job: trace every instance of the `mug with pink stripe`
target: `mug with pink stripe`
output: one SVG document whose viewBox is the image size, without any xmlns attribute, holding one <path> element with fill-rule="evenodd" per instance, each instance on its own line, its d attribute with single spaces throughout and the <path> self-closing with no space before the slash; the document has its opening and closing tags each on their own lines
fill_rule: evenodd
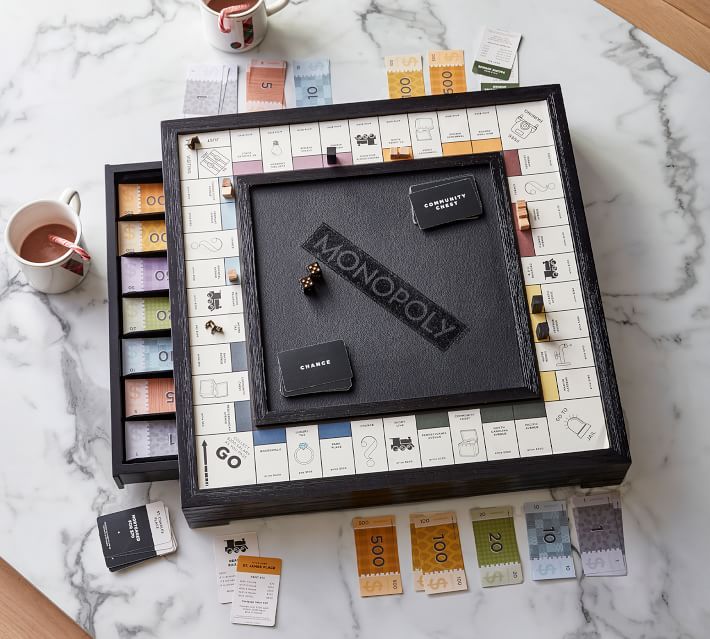
<svg viewBox="0 0 710 639">
<path fill-rule="evenodd" d="M 289 0 L 276 0 L 267 6 L 265 0 L 199 0 L 205 34 L 208 41 L 211 45 L 219 49 L 230 52 L 244 52 L 256 47 L 265 37 L 267 29 L 268 17 L 278 12 L 288 4 Z"/>
<path fill-rule="evenodd" d="M 5 237 L 8 253 L 15 258 L 30 285 L 41 292 L 53 294 L 66 292 L 79 284 L 90 270 L 91 258 L 83 245 L 80 215 L 81 203 L 78 191 L 66 188 L 57 200 L 38 200 L 20 207 L 11 217 L 5 230 Z"/>
</svg>

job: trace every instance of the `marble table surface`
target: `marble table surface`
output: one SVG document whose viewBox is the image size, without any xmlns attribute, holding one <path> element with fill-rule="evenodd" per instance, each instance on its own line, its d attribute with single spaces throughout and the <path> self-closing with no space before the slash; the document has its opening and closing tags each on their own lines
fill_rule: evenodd
<svg viewBox="0 0 710 639">
<path fill-rule="evenodd" d="M 289 59 L 320 56 L 331 58 L 335 102 L 387 97 L 382 55 L 462 47 L 470 64 L 482 25 L 522 31 L 521 84 L 562 83 L 634 461 L 622 488 L 629 576 L 620 578 L 590 578 L 481 590 L 470 528 L 462 523 L 462 540 L 471 587 L 468 592 L 432 598 L 412 591 L 406 517 L 412 505 L 377 510 L 397 514 L 406 594 L 365 600 L 358 597 L 350 511 L 245 521 L 242 529 L 258 531 L 262 553 L 285 559 L 276 629 L 231 626 L 228 607 L 217 603 L 210 530 L 190 531 L 181 515 L 176 481 L 117 489 L 111 476 L 104 193 L 103 164 L 160 159 L 159 121 L 181 115 L 185 65 L 190 62 L 247 64 L 247 58 L 211 50 L 202 37 L 196 0 L 129 0 L 119 3 L 36 0 L 29 11 L 24 3 L 6 4 L 0 27 L 0 230 L 22 202 L 56 194 L 69 185 L 81 191 L 86 240 L 95 257 L 92 273 L 79 289 L 53 298 L 31 290 L 4 249 L 0 249 L 0 419 L 3 451 L 0 467 L 0 553 L 81 625 L 97 637 L 292 637 L 301 638 L 518 636 L 544 639 L 615 637 L 707 637 L 710 620 L 707 568 L 710 509 L 707 496 L 710 449 L 707 390 L 710 382 L 710 274 L 707 239 L 710 228 L 710 138 L 707 120 L 710 80 L 707 73 L 593 2 L 519 0 L 506 2 L 435 0 L 298 0 L 273 19 L 267 39 L 253 55 Z M 96 515 L 160 498 L 170 506 L 179 552 L 119 575 L 105 569 L 95 526 Z M 464 522 L 470 506 L 512 503 L 519 514 L 523 501 L 570 495 L 568 489 L 431 502 L 425 509 L 455 509 Z M 524 548 L 523 518 L 517 515 L 518 536 Z M 294 105 L 290 75 L 287 102 Z"/>
</svg>

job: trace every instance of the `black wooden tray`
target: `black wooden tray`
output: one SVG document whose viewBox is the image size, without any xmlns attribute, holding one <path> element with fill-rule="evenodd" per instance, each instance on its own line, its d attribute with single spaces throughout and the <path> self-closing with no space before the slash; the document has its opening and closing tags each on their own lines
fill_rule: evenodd
<svg viewBox="0 0 710 639">
<path fill-rule="evenodd" d="M 110 392 L 112 467 L 114 480 L 120 489 L 126 484 L 178 479 L 178 463 L 176 456 L 131 460 L 126 460 L 125 449 L 125 421 L 121 342 L 123 335 L 122 305 L 120 257 L 117 250 L 118 184 L 159 183 L 163 181 L 161 161 L 105 166 L 106 217 L 107 239 L 107 263 L 109 330 Z M 161 336 L 170 335 L 170 331 L 154 331 L 143 334 L 135 332 L 135 336 Z M 163 217 L 153 215 L 146 218 Z"/>
</svg>

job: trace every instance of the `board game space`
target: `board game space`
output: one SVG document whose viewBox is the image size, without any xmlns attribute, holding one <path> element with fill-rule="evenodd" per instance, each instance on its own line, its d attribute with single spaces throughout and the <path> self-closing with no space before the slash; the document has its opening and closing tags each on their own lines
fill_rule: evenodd
<svg viewBox="0 0 710 639">
<path fill-rule="evenodd" d="M 465 158 L 444 158 L 368 166 L 331 168 L 326 174 L 321 170 L 249 176 L 236 180 L 244 302 L 254 424 L 261 425 L 362 416 L 409 409 L 442 407 L 537 397 L 539 386 L 503 166 L 499 153 Z M 355 377 L 349 390 L 287 397 L 280 391 L 279 352 L 338 339 L 344 341 Z M 462 179 L 474 180 L 484 210 L 481 217 L 422 230 L 413 220 L 408 189 L 415 186 Z M 315 258 L 323 271 L 313 294 L 303 295 L 297 278 Z"/>
<path fill-rule="evenodd" d="M 589 486 L 619 483 L 631 463 L 560 87 L 546 86 L 169 121 L 162 128 L 173 341 L 177 431 L 183 510 L 190 526 L 210 525 L 237 518 L 571 484 Z M 344 342 L 349 374 L 292 390 L 287 352 L 333 342 Z M 425 209 L 413 210 L 431 188 L 447 188 L 464 180 L 480 197 L 482 210 L 454 222 L 431 227 Z M 404 300 L 417 300 L 430 322 L 442 317 L 450 331 L 429 331 L 417 314 L 403 312 Z M 366 284 L 373 268 L 389 277 L 378 293 Z M 348 273 L 367 263 L 357 280 Z"/>
</svg>

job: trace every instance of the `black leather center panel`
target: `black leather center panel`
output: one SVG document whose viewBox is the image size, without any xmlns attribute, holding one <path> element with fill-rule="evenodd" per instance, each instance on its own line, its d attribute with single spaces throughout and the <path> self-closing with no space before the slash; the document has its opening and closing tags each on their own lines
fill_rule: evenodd
<svg viewBox="0 0 710 639">
<path fill-rule="evenodd" d="M 512 215 L 499 153 L 465 158 L 411 161 L 367 167 L 254 176 L 238 179 L 240 232 L 252 394 L 256 425 L 356 416 L 417 408 L 450 406 L 536 397 L 539 391 L 518 255 L 515 248 Z M 314 257 L 301 246 L 324 222 L 466 326 L 466 330 L 446 351 L 441 349 L 320 260 L 323 274 L 314 296 L 303 295 L 298 281 Z M 354 375 L 352 391 L 284 398 L 280 393 L 277 355 L 280 351 L 338 339 L 346 341 Z M 485 209 L 481 218 L 422 231 L 413 223 L 408 192 L 411 185 L 464 176 L 474 176 Z"/>
</svg>

